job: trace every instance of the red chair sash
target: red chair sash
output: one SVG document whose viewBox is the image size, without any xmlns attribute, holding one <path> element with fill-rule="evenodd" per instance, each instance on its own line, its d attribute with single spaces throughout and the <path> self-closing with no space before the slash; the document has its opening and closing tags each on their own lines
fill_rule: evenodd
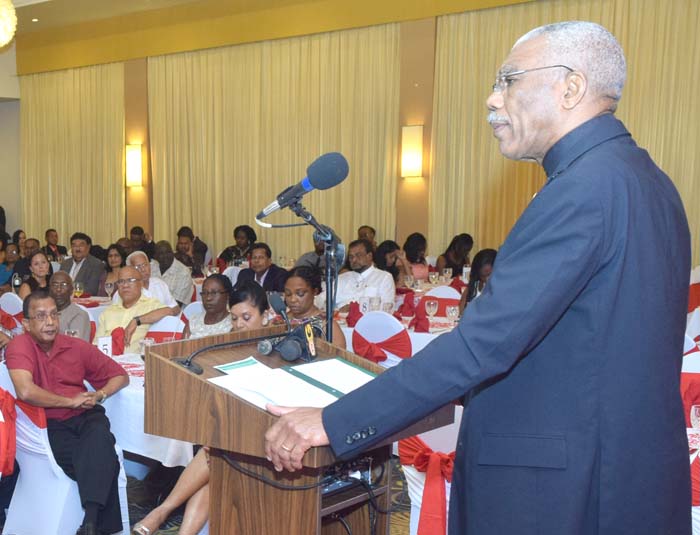
<svg viewBox="0 0 700 535">
<path fill-rule="evenodd" d="M 15 399 L 9 392 L 0 388 L 0 411 L 2 414 L 4 422 L 0 422 L 0 474 L 4 477 L 13 473 L 16 448 L 16 422 Z"/>
<path fill-rule="evenodd" d="M 695 283 L 690 285 L 689 290 L 688 313 L 693 312 L 696 308 L 700 307 L 700 283 Z"/>
<path fill-rule="evenodd" d="M 412 346 L 408 332 L 404 328 L 401 331 L 383 341 L 375 342 L 370 342 L 365 338 L 356 330 L 353 331 L 352 341 L 353 345 L 353 351 L 357 354 L 364 357 L 373 362 L 378 363 L 387 359 L 386 351 L 402 358 L 406 358 L 412 356 Z"/>
<path fill-rule="evenodd" d="M 0 325 L 4 328 L 8 330 L 12 330 L 16 328 L 17 324 L 15 318 L 11 315 L 1 310 L 0 311 Z"/>
<path fill-rule="evenodd" d="M 700 373 L 683 372 L 681 375 L 680 387 L 686 422 L 686 427 L 691 427 L 690 416 L 690 410 L 693 405 L 700 405 Z M 700 457 L 695 459 L 691 465 L 692 506 L 696 506 L 700 505 Z"/>
<path fill-rule="evenodd" d="M 451 482 L 454 463 L 455 452 L 448 454 L 433 451 L 420 437 L 414 436 L 399 441 L 399 455 L 401 464 L 414 466 L 418 471 L 426 473 L 417 535 L 431 535 L 442 534 L 446 533 L 447 523 L 445 481 Z"/>
<path fill-rule="evenodd" d="M 47 427 L 47 423 L 46 416 L 44 408 L 31 405 L 21 400 L 16 399 L 16 404 L 27 416 L 37 427 L 44 429 Z"/>
</svg>

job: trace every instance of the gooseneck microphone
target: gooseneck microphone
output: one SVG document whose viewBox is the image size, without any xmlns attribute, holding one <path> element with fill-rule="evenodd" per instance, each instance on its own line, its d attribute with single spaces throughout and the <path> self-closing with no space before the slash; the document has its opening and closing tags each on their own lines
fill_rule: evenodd
<svg viewBox="0 0 700 535">
<path fill-rule="evenodd" d="M 266 339 L 259 342 L 257 348 L 259 353 L 267 356 L 271 354 L 278 343 L 282 341 L 291 330 L 291 325 L 286 310 L 286 304 L 278 292 L 271 292 L 269 295 L 269 303 L 275 313 L 282 317 L 285 322 L 287 331 L 283 336 Z"/>
<path fill-rule="evenodd" d="M 316 159 L 307 169 L 307 176 L 298 183 L 283 190 L 274 201 L 257 214 L 256 219 L 260 220 L 272 213 L 299 201 L 305 194 L 315 189 L 322 190 L 331 188 L 339 184 L 347 177 L 349 170 L 348 162 L 342 154 L 335 152 L 331 152 L 323 155 Z"/>
</svg>

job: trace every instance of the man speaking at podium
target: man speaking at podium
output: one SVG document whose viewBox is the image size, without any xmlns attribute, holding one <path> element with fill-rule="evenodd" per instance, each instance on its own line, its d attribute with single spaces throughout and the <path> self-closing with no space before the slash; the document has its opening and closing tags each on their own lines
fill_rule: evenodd
<svg viewBox="0 0 700 535">
<path fill-rule="evenodd" d="M 689 231 L 683 207 L 675 187 L 614 116 L 626 77 L 626 61 L 617 40 L 604 28 L 588 22 L 563 22 L 535 29 L 518 40 L 501 68 L 487 102 L 490 122 L 504 157 L 536 161 L 544 167 L 548 180 L 520 217 L 503 244 L 486 291 L 466 311 L 457 329 L 439 337 L 421 352 L 324 409 L 268 408 L 283 417 L 266 433 L 267 454 L 277 470 L 300 470 L 306 449 L 329 443 L 338 457 L 351 458 L 464 394 L 468 400 L 457 444 L 449 513 L 450 535 L 690 534 L 690 484 L 687 441 L 679 388 L 690 265 Z M 667 259 L 661 278 L 656 260 Z"/>
</svg>

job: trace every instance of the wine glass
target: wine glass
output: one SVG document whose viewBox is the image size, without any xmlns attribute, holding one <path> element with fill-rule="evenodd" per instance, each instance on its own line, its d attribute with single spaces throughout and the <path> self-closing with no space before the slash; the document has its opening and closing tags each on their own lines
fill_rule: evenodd
<svg viewBox="0 0 700 535">
<path fill-rule="evenodd" d="M 75 282 L 74 285 L 74 295 L 76 298 L 80 298 L 80 297 L 84 292 L 84 284 L 81 282 Z"/>
<path fill-rule="evenodd" d="M 152 346 L 155 342 L 155 339 L 151 337 L 144 337 L 139 343 L 140 354 L 145 355 L 148 347 Z"/>
<path fill-rule="evenodd" d="M 700 428 L 700 405 L 692 405 L 690 411 L 690 418 L 691 426 L 696 429 Z"/>
<path fill-rule="evenodd" d="M 429 274 L 428 275 L 430 284 L 434 285 L 437 284 L 439 275 L 438 274 L 437 272 L 429 272 Z"/>
<path fill-rule="evenodd" d="M 431 322 L 437 312 L 438 308 L 438 301 L 434 299 L 429 299 L 425 301 L 425 308 L 426 312 L 430 318 Z"/>
<path fill-rule="evenodd" d="M 446 315 L 448 319 L 452 325 L 454 327 L 459 316 L 459 306 L 455 305 L 450 305 L 446 307 Z"/>
<path fill-rule="evenodd" d="M 441 273 L 443 277 L 444 277 L 446 281 L 449 281 L 452 277 L 453 271 L 452 273 L 452 268 L 444 268 Z"/>
<path fill-rule="evenodd" d="M 209 269 L 209 275 L 218 274 L 219 272 L 219 267 L 217 266 L 210 266 Z"/>
<path fill-rule="evenodd" d="M 111 300 L 114 290 L 114 283 L 110 282 L 105 282 L 104 288 L 107 295 Z"/>
<path fill-rule="evenodd" d="M 415 279 L 414 278 L 412 275 L 406 275 L 404 279 L 405 285 L 408 288 L 412 288 Z"/>
<path fill-rule="evenodd" d="M 381 297 L 377 296 L 373 296 L 369 298 L 369 311 L 377 311 L 381 310 Z"/>
<path fill-rule="evenodd" d="M 389 314 L 392 314 L 394 307 L 394 302 L 383 302 L 381 306 L 383 311 Z"/>
</svg>

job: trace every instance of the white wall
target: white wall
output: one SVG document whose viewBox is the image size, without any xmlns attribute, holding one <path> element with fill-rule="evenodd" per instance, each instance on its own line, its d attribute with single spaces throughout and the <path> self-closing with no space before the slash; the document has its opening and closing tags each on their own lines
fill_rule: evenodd
<svg viewBox="0 0 700 535">
<path fill-rule="evenodd" d="M 21 208 L 19 159 L 20 161 L 19 132 L 19 100 L 0 102 L 0 204 L 4 207 L 7 218 L 7 230 L 9 234 L 22 225 Z"/>
</svg>

